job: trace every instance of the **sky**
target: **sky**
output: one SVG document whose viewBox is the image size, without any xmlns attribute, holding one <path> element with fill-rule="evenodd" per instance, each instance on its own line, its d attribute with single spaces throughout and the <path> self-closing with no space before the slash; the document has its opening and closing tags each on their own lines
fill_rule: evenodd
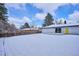
<svg viewBox="0 0 79 59">
<path fill-rule="evenodd" d="M 48 13 L 49 13 L 53 16 L 54 20 L 67 20 L 69 22 L 75 23 L 79 22 L 79 4 L 73 3 L 75 4 L 67 3 L 8 3 L 4 5 L 7 7 L 8 11 L 8 22 L 11 23 L 15 24 L 17 28 L 20 28 L 25 22 L 29 23 L 30 27 L 32 25 L 39 27 L 41 27 L 44 21 L 45 17 L 47 14 Z"/>
</svg>

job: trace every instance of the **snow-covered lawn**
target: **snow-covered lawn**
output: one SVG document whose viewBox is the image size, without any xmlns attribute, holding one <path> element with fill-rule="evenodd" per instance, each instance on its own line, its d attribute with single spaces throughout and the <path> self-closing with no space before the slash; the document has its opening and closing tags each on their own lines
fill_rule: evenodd
<svg viewBox="0 0 79 59">
<path fill-rule="evenodd" d="M 4 55 L 4 51 L 3 53 L 4 50 L 3 43 L 4 38 L 0 38 L 0 56 Z"/>
<path fill-rule="evenodd" d="M 5 50 L 7 56 L 8 55 L 13 55 L 11 56 L 16 55 L 24 55 L 22 56 L 26 55 L 27 57 L 27 55 L 31 56 L 35 56 L 33 55 L 38 56 L 36 55 L 41 56 L 55 56 L 53 55 L 57 56 L 62 55 L 62 56 L 65 55 L 69 56 L 67 55 L 79 55 L 79 35 L 55 35 L 41 34 L 34 34 L 30 35 L 24 35 L 11 37 L 5 38 L 5 44 L 4 47 L 6 48 L 4 49 L 2 47 L 2 42 L 4 38 L 0 38 L 0 49 L 1 47 L 0 52 L 0 56 L 3 50 L 4 53 L 4 50 Z"/>
</svg>

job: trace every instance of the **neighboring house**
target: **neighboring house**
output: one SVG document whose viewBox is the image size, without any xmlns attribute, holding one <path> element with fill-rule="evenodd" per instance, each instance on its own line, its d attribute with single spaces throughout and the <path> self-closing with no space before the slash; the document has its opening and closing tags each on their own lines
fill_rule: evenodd
<svg viewBox="0 0 79 59">
<path fill-rule="evenodd" d="M 77 24 L 60 24 L 47 26 L 42 28 L 42 33 L 51 34 L 79 34 L 79 23 Z"/>
<path fill-rule="evenodd" d="M 23 28 L 25 29 L 20 29 L 23 30 L 38 30 L 40 28 Z"/>
<path fill-rule="evenodd" d="M 25 28 L 23 29 L 17 30 L 17 33 L 25 34 L 29 34 L 38 33 L 42 32 L 38 29 L 40 28 Z"/>
<path fill-rule="evenodd" d="M 36 28 L 25 28 L 20 30 L 20 31 L 26 32 L 37 31 L 40 29 Z"/>
</svg>

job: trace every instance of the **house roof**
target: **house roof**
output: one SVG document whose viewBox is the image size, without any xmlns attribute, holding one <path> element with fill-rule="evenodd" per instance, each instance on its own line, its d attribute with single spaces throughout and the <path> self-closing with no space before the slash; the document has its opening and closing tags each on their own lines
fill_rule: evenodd
<svg viewBox="0 0 79 59">
<path fill-rule="evenodd" d="M 44 27 L 42 28 L 54 28 L 61 27 L 59 28 L 64 27 L 74 27 L 79 26 L 79 23 L 75 23 L 77 24 L 56 24 Z"/>
<path fill-rule="evenodd" d="M 38 30 L 38 28 L 26 28 L 24 29 L 20 29 L 23 30 Z"/>
</svg>

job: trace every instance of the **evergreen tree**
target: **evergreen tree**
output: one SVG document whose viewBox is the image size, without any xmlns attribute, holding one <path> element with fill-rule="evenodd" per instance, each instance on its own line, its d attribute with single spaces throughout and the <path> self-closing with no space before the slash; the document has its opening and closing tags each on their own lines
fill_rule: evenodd
<svg viewBox="0 0 79 59">
<path fill-rule="evenodd" d="M 48 26 L 55 23 L 52 22 L 55 20 L 51 17 L 53 16 L 49 13 L 48 13 L 44 20 L 44 22 L 43 26 Z"/>
<path fill-rule="evenodd" d="M 6 8 L 4 3 L 0 3 L 0 20 L 7 21 L 7 8 Z"/>
<path fill-rule="evenodd" d="M 30 28 L 29 24 L 27 23 L 26 23 L 20 28 L 22 29 L 26 28 Z"/>
</svg>

